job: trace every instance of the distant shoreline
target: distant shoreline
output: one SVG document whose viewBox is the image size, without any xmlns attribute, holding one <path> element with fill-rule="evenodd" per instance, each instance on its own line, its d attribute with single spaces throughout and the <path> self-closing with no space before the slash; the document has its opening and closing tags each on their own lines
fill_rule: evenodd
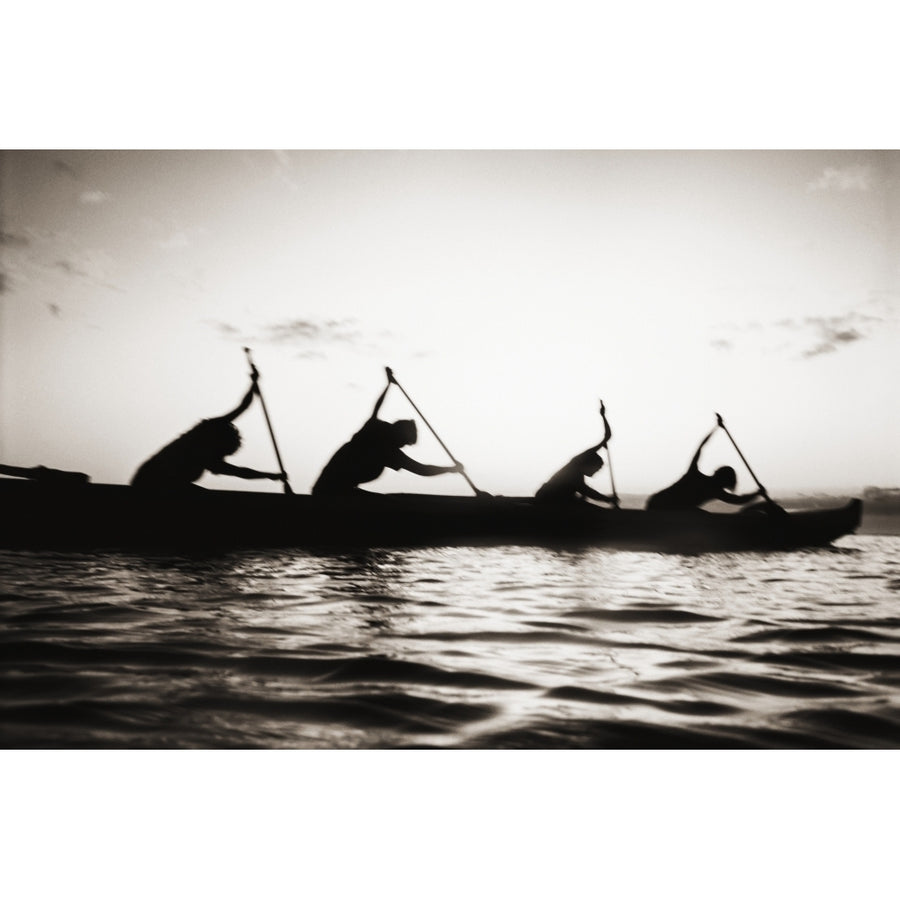
<svg viewBox="0 0 900 900">
<path fill-rule="evenodd" d="M 862 521 L 857 534 L 880 535 L 900 535 L 900 512 L 891 512 L 885 513 L 877 511 L 873 512 L 867 512 L 864 505 Z"/>
</svg>

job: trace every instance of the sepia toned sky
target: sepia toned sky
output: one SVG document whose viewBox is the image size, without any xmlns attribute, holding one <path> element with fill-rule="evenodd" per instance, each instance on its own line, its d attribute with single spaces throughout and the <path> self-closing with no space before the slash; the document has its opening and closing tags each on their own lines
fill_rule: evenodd
<svg viewBox="0 0 900 900">
<path fill-rule="evenodd" d="M 80 470 L 103 482 L 126 482 L 143 459 L 203 418 L 236 406 L 248 383 L 243 345 L 252 346 L 285 464 L 296 491 L 307 491 L 330 455 L 369 415 L 388 365 L 479 487 L 495 493 L 530 494 L 571 456 L 602 437 L 597 399 L 605 399 L 613 429 L 612 466 L 619 493 L 654 491 L 677 478 L 720 412 L 753 468 L 772 493 L 900 485 L 900 151 L 260 151 L 4 151 L 0 173 L 3 283 L 0 304 L 0 462 Z M 232 461 L 263 469 L 277 468 L 261 412 L 256 404 L 238 422 L 246 443 Z M 375 489 L 469 493 L 459 475 L 424 480 L 388 471 Z M 753 485 L 721 432 L 706 448 L 701 466 L 736 465 L 742 490 Z M 446 455 L 422 425 L 411 455 L 430 463 L 446 463 Z M 395 388 L 382 411 L 383 418 L 410 417 L 410 407 Z M 249 483 L 207 476 L 204 485 L 247 488 Z M 605 470 L 593 482 L 602 491 L 609 487 Z"/>
</svg>

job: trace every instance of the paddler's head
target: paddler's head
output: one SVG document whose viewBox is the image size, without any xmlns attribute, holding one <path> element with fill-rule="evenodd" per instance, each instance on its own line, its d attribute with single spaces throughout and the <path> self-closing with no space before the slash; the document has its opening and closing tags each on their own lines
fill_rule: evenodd
<svg viewBox="0 0 900 900">
<path fill-rule="evenodd" d="M 731 490 L 736 486 L 736 474 L 734 469 L 729 466 L 724 466 L 719 468 L 714 472 L 713 477 L 718 486 Z"/>
<path fill-rule="evenodd" d="M 235 453 L 241 447 L 241 438 L 238 430 L 233 423 L 216 419 L 203 421 L 200 431 L 200 437 L 206 449 L 222 457 Z"/>
<path fill-rule="evenodd" d="M 417 427 L 415 421 L 411 420 L 398 420 L 392 424 L 393 431 L 397 442 L 397 446 L 405 446 L 417 443 Z"/>
<path fill-rule="evenodd" d="M 604 463 L 602 457 L 592 448 L 576 456 L 573 460 L 581 473 L 587 476 L 592 476 L 602 469 Z"/>
</svg>

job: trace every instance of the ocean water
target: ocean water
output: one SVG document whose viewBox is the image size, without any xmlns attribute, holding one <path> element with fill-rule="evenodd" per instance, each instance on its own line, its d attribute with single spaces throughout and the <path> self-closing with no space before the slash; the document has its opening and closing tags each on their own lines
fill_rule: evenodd
<svg viewBox="0 0 900 900">
<path fill-rule="evenodd" d="M 833 547 L 789 553 L 751 553 L 686 556 L 595 549 L 573 552 L 528 547 L 404 549 L 325 555 L 297 551 L 237 552 L 201 558 L 117 553 L 94 554 L 0 551 L 0 747 L 16 748 L 900 748 L 900 536 L 860 535 L 843 538 Z"/>
</svg>

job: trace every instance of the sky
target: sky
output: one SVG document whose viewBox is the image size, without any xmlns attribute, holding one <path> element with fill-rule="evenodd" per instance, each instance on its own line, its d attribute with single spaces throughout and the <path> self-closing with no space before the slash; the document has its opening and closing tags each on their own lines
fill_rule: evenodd
<svg viewBox="0 0 900 900">
<path fill-rule="evenodd" d="M 330 456 L 366 420 L 392 366 L 396 377 L 479 488 L 500 495 L 532 494 L 561 464 L 602 437 L 599 400 L 605 400 L 612 430 L 612 471 L 618 493 L 650 493 L 677 479 L 720 412 L 756 474 L 772 494 L 821 491 L 853 494 L 866 485 L 900 486 L 900 354 L 900 151 L 439 151 L 168 151 L 6 150 L 0 164 L 0 253 L 0 463 L 82 470 L 98 482 L 126 483 L 143 460 L 201 419 L 233 409 L 249 384 L 243 346 L 251 346 L 281 453 L 294 490 L 306 493 Z M 265 470 L 278 469 L 261 409 L 256 403 L 237 421 L 245 443 L 232 462 Z M 389 471 L 371 488 L 466 494 L 472 491 L 458 474 L 426 479 Z M 754 485 L 722 431 L 705 448 L 700 468 L 735 465 L 741 491 Z M 449 458 L 420 420 L 418 444 L 407 451 L 423 462 L 445 464 Z M 403 395 L 393 387 L 380 415 L 388 419 L 415 417 Z M 274 485 L 206 475 L 204 486 L 274 490 Z M 599 490 L 609 490 L 609 467 L 592 480 Z"/>
</svg>

